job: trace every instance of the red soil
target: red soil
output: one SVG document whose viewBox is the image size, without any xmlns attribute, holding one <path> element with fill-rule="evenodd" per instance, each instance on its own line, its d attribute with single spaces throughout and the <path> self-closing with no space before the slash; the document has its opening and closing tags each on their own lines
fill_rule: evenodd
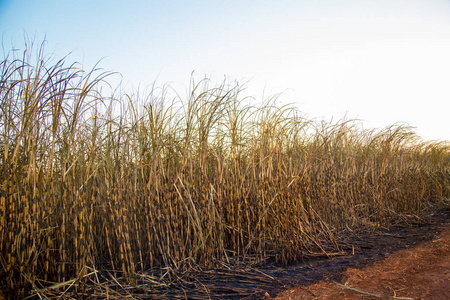
<svg viewBox="0 0 450 300">
<path fill-rule="evenodd" d="M 285 300 L 292 299 L 378 299 L 412 299 L 437 300 L 450 299 L 450 226 L 447 224 L 444 230 L 432 240 L 419 244 L 412 248 L 397 251 L 380 261 L 364 268 L 349 268 L 343 274 L 342 280 L 338 282 L 326 279 L 307 286 L 299 286 L 280 293 L 273 299 Z M 265 299 L 270 299 L 270 295 L 266 293 Z"/>
</svg>

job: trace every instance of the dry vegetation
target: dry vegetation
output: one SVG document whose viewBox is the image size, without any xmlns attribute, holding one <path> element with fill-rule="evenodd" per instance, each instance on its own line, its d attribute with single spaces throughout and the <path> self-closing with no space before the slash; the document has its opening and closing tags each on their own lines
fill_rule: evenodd
<svg viewBox="0 0 450 300">
<path fill-rule="evenodd" d="M 132 94 L 107 97 L 99 92 L 107 74 L 97 71 L 85 72 L 73 65 L 66 66 L 63 60 L 55 62 L 43 52 L 42 46 L 36 55 L 30 46 L 24 53 L 12 52 L 0 63 L 0 208 L 0 284 L 5 292 L 18 298 L 29 296 L 51 298 L 57 295 L 76 298 L 86 292 L 112 297 L 114 288 L 102 283 L 108 280 L 136 286 L 151 294 L 152 289 L 186 277 L 192 269 L 222 268 L 261 263 L 270 258 L 285 263 L 301 260 L 305 256 L 334 254 L 341 251 L 335 235 L 345 229 L 388 227 L 396 220 L 420 215 L 428 207 L 450 198 L 450 148 L 447 143 L 423 142 L 408 126 L 396 125 L 377 131 L 364 131 L 358 122 L 317 123 L 304 119 L 292 107 L 277 107 L 272 99 L 255 108 L 241 93 L 240 86 L 227 81 L 216 87 L 210 87 L 208 79 L 192 84 L 186 96 L 175 96 L 166 88 L 152 90 L 146 95 Z"/>
</svg>

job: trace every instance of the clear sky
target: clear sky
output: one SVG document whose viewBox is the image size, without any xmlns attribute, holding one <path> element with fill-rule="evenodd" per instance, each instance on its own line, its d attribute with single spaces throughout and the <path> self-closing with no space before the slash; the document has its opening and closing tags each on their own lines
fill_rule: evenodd
<svg viewBox="0 0 450 300">
<path fill-rule="evenodd" d="M 5 49 L 23 47 L 24 32 L 41 42 L 45 36 L 48 43 L 46 49 L 60 58 L 72 52 L 67 62 L 79 61 L 87 70 L 102 59 L 100 66 L 107 70 L 120 72 L 128 86 L 144 87 L 156 81 L 158 86 L 171 82 L 175 88 L 188 86 L 192 71 L 198 79 L 208 76 L 219 83 L 225 75 L 242 82 L 249 80 L 248 92 L 260 101 L 262 93 L 273 94 L 287 90 L 283 101 L 294 103 L 298 109 L 312 118 L 339 119 L 345 117 L 365 120 L 365 127 L 385 127 L 401 120 L 416 127 L 419 135 L 426 139 L 450 140 L 450 0 L 321 0 L 273 1 L 257 0 L 198 1 L 150 0 L 145 1 L 91 0 L 66 1 L 48 0 L 0 0 L 0 28 Z"/>
</svg>

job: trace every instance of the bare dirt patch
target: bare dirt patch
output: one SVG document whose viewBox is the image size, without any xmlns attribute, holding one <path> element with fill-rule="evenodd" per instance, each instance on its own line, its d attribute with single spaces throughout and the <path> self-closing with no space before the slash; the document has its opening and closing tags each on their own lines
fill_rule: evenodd
<svg viewBox="0 0 450 300">
<path fill-rule="evenodd" d="M 290 299 L 425 299 L 450 299 L 450 226 L 447 210 L 445 222 L 403 230 L 391 233 L 383 233 L 385 237 L 392 238 L 392 241 L 386 240 L 380 232 L 378 239 L 374 234 L 374 248 L 368 250 L 366 255 L 372 252 L 373 256 L 386 256 L 381 259 L 374 259 L 372 263 L 348 268 L 342 272 L 333 272 L 333 270 L 324 271 L 323 277 L 320 281 L 308 280 L 297 280 L 297 286 L 278 293 L 274 298 L 279 300 Z M 266 291 L 264 298 L 270 298 L 270 292 Z M 410 240 L 416 236 L 418 243 Z M 354 258 L 359 261 L 358 255 Z M 325 265 L 318 268 L 327 268 Z M 396 250 L 402 247 L 405 249 Z"/>
</svg>

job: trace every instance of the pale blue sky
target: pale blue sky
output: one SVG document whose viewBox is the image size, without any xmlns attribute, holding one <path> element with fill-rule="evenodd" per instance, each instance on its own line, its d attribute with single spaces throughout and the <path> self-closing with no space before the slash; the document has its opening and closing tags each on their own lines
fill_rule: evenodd
<svg viewBox="0 0 450 300">
<path fill-rule="evenodd" d="M 383 127 L 401 120 L 417 127 L 417 132 L 426 139 L 450 139 L 449 119 L 450 101 L 450 0 L 436 0 L 366 0 L 229 1 L 99 1 L 0 0 L 0 28 L 5 49 L 23 47 L 24 31 L 40 42 L 45 35 L 48 42 L 46 50 L 60 57 L 72 52 L 67 62 L 78 61 L 88 70 L 101 59 L 100 67 L 122 73 L 125 84 L 136 87 L 150 85 L 157 79 L 157 86 L 170 82 L 182 92 L 189 83 L 192 70 L 200 80 L 205 74 L 215 81 L 221 81 L 225 75 L 240 81 L 250 80 L 247 92 L 260 101 L 263 90 L 270 94 L 289 89 L 282 100 L 295 103 L 299 110 L 312 117 L 340 119 L 344 116 L 366 120 L 365 127 Z"/>
</svg>

